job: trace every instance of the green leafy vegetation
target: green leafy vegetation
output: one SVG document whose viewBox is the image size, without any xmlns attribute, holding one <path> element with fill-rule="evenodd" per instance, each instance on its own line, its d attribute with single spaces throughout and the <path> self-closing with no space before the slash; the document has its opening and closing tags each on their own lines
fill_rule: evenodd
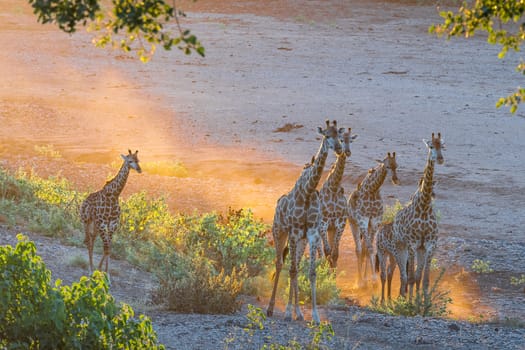
<svg viewBox="0 0 525 350">
<path fill-rule="evenodd" d="M 13 176 L 0 168 L 0 209 L 3 221 L 12 226 L 18 225 L 25 226 L 36 232 L 51 236 L 63 238 L 79 230 L 81 226 L 78 214 L 78 206 L 85 195 L 72 191 L 68 182 L 62 178 L 43 179 L 32 173 L 28 174 L 20 171 Z"/>
<path fill-rule="evenodd" d="M 248 312 L 246 316 L 248 324 L 243 329 L 247 338 L 243 337 L 236 338 L 232 337 L 226 340 L 227 345 L 226 350 L 230 344 L 234 344 L 241 341 L 250 344 L 250 348 L 258 348 L 262 350 L 296 350 L 307 349 L 311 350 L 326 349 L 330 349 L 328 342 L 332 339 L 335 334 L 331 324 L 327 322 L 322 322 L 318 325 L 311 323 L 307 325 L 310 330 L 309 338 L 301 340 L 306 344 L 302 344 L 295 338 L 289 340 L 286 344 L 275 343 L 271 336 L 258 336 L 258 332 L 263 332 L 271 321 L 268 321 L 265 314 L 261 309 L 248 303 Z"/>
<path fill-rule="evenodd" d="M 135 317 L 133 309 L 127 304 L 118 305 L 109 293 L 106 275 L 96 271 L 92 277 L 84 277 L 70 286 L 62 286 L 59 280 L 52 286 L 50 272 L 37 254 L 35 245 L 22 235 L 18 235 L 18 243 L 15 248 L 8 246 L 0 246 L 0 320 L 0 347 L 12 349 L 18 348 L 27 349 L 80 349 L 135 348 L 164 349 L 163 345 L 158 343 L 150 319 L 142 315 Z"/>
<path fill-rule="evenodd" d="M 369 307 L 372 311 L 398 316 L 414 316 L 443 317 L 449 315 L 448 305 L 452 303 L 452 299 L 449 297 L 450 291 L 445 291 L 439 290 L 439 284 L 444 275 L 445 269 L 442 269 L 440 274 L 433 284 L 427 295 L 425 295 L 422 289 L 416 292 L 414 298 L 410 300 L 400 295 L 397 299 L 388 300 L 382 304 L 377 296 L 372 297 Z"/>
<path fill-rule="evenodd" d="M 399 200 L 395 200 L 397 201 L 391 206 L 385 206 L 385 207 L 382 219 L 382 223 L 391 223 L 393 222 L 396 215 L 403 207 Z"/>
<path fill-rule="evenodd" d="M 471 267 L 472 271 L 479 274 L 488 273 L 494 272 L 493 271 L 493 270 L 490 266 L 490 261 L 486 261 L 479 259 L 475 259 L 472 264 Z"/>
<path fill-rule="evenodd" d="M 316 270 L 316 292 L 317 304 L 320 305 L 334 304 L 339 302 L 340 296 L 340 290 L 336 284 L 336 273 L 330 266 L 326 259 L 316 260 L 317 267 Z M 311 290 L 309 277 L 310 259 L 304 256 L 300 263 L 298 276 L 299 298 L 300 302 L 304 304 L 311 304 Z M 287 300 L 289 293 L 289 282 L 283 292 L 283 299 Z M 288 277 L 286 272 L 284 276 Z M 284 281 L 288 281 L 287 277 Z"/>
<path fill-rule="evenodd" d="M 523 274 L 519 277 L 512 276 L 510 280 L 511 285 L 518 286 L 525 285 L 525 275 Z"/>
<path fill-rule="evenodd" d="M 501 46 L 501 50 L 498 56 L 501 59 L 505 57 L 509 50 L 520 51 L 521 46 L 525 38 L 525 28 L 523 20 L 523 16 L 525 12 L 525 3 L 521 1 L 491 0 L 477 0 L 473 2 L 463 2 L 463 5 L 456 12 L 450 11 L 441 11 L 440 16 L 444 19 L 441 24 L 430 26 L 429 31 L 440 36 L 446 36 L 448 40 L 452 37 L 463 36 L 467 38 L 472 38 L 478 31 L 487 32 L 487 42 L 491 44 L 497 44 Z M 497 108 L 503 105 L 510 106 L 510 113 L 515 113 L 519 104 L 525 100 L 525 88 L 518 88 L 513 94 L 499 99 L 496 104 Z M 515 69 L 520 73 L 525 75 L 525 63 L 521 60 Z"/>
<path fill-rule="evenodd" d="M 40 23 L 54 23 L 63 31 L 67 33 L 75 33 L 78 26 L 88 26 L 91 31 L 97 33 L 93 41 L 97 47 L 113 46 L 126 52 L 135 51 L 140 59 L 145 62 L 151 58 L 158 45 L 167 50 L 177 47 L 187 55 L 194 51 L 201 56 L 205 56 L 205 50 L 196 37 L 189 30 L 181 28 L 180 17 L 186 17 L 185 13 L 176 8 L 176 1 L 152 0 L 143 0 L 139 1 L 127 0 L 113 0 L 110 5 L 106 1 L 96 0 L 27 0 L 32 7 Z M 175 33 L 172 32 L 171 27 L 175 27 Z"/>
<path fill-rule="evenodd" d="M 112 257 L 125 260 L 154 273 L 160 284 L 154 300 L 174 310 L 208 313 L 229 313 L 239 310 L 239 293 L 265 293 L 262 289 L 271 287 L 267 281 L 267 268 L 273 260 L 274 254 L 267 238 L 268 225 L 255 218 L 250 210 L 231 210 L 225 215 L 214 213 L 173 215 L 163 198 L 149 198 L 146 192 L 132 194 L 127 200 L 121 200 L 121 225 L 113 237 Z M 8 224 L 25 226 L 34 231 L 65 240 L 83 247 L 83 227 L 77 210 L 87 194 L 75 192 L 64 178 L 43 179 L 33 173 L 29 174 L 19 172 L 12 176 L 0 168 L 0 219 Z M 83 266 L 84 260 L 72 261 L 72 265 Z M 101 243 L 98 239 L 95 247 L 100 253 Z"/>
</svg>

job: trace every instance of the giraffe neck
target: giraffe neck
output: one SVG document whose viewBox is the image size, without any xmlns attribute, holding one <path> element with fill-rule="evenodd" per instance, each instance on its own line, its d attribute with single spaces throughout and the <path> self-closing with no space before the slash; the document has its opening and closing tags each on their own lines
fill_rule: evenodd
<svg viewBox="0 0 525 350">
<path fill-rule="evenodd" d="M 321 178 L 322 174 L 326 161 L 328 153 L 328 147 L 324 139 L 315 157 L 314 163 L 313 163 L 311 172 L 309 172 L 307 177 L 304 180 L 304 184 L 303 188 L 306 193 L 313 193 L 315 190 Z"/>
<path fill-rule="evenodd" d="M 433 183 L 434 161 L 429 158 L 428 157 L 427 162 L 422 179 L 422 183 L 418 189 L 419 194 L 416 198 L 416 207 L 420 209 L 420 210 L 424 210 L 431 206 L 432 198 Z"/>
<path fill-rule="evenodd" d="M 127 162 L 124 161 L 119 171 L 115 177 L 106 183 L 103 189 L 106 194 L 118 197 L 122 191 L 126 183 L 129 174 L 130 168 Z"/>
<path fill-rule="evenodd" d="M 340 186 L 343 176 L 345 167 L 346 159 L 346 155 L 344 152 L 337 156 L 337 159 L 328 175 L 324 185 L 322 186 L 332 192 L 337 192 Z"/>
<path fill-rule="evenodd" d="M 370 193 L 374 193 L 378 191 L 383 184 L 385 180 L 387 173 L 386 168 L 384 164 L 379 164 L 375 169 L 374 173 L 369 174 L 361 186 L 365 189 L 364 190 Z"/>
</svg>

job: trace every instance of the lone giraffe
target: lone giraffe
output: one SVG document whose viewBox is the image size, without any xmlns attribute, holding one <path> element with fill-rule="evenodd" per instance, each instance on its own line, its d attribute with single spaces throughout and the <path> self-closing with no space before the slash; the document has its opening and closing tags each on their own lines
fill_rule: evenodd
<svg viewBox="0 0 525 350">
<path fill-rule="evenodd" d="M 348 201 L 348 217 L 355 244 L 358 272 L 358 285 L 361 287 L 366 284 L 366 271 L 367 261 L 370 261 L 373 282 L 377 279 L 375 272 L 375 243 L 374 241 L 378 226 L 381 222 L 384 210 L 383 202 L 381 197 L 380 190 L 389 171 L 391 175 L 391 180 L 394 185 L 398 185 L 396 154 L 388 152 L 386 157 L 382 160 L 377 160 L 379 163 L 376 168 L 370 169 L 367 175 L 350 195 Z"/>
<path fill-rule="evenodd" d="M 134 153 L 128 150 L 128 155 L 121 155 L 124 161 L 117 175 L 112 179 L 106 183 L 102 189 L 89 195 L 84 201 L 81 206 L 80 211 L 81 218 L 85 229 L 85 243 L 88 249 L 90 268 L 91 273 L 93 270 L 93 250 L 95 239 L 100 235 L 103 242 L 104 252 L 99 264 L 98 269 L 100 271 L 105 260 L 105 272 L 108 273 L 112 235 L 118 229 L 120 218 L 119 196 L 125 185 L 131 168 L 141 174 L 141 169 L 139 165 L 139 161 L 137 156 L 138 150 Z"/>
<path fill-rule="evenodd" d="M 316 304 L 316 256 L 321 244 L 319 229 L 320 210 L 319 195 L 316 188 L 320 180 L 329 150 L 334 150 L 337 155 L 341 154 L 342 148 L 339 139 L 339 133 L 345 131 L 341 127 L 339 131 L 335 120 L 331 126 L 327 119 L 325 129 L 319 127 L 318 132 L 322 137 L 321 145 L 317 153 L 314 157 L 312 163 L 305 165 L 299 178 L 296 182 L 292 190 L 278 199 L 275 211 L 272 231 L 276 254 L 275 264 L 276 269 L 272 294 L 267 311 L 267 316 L 272 316 L 274 308 L 279 277 L 287 251 L 286 244 L 288 245 L 289 253 L 291 260 L 289 273 L 290 281 L 289 298 L 285 314 L 285 320 L 292 320 L 292 299 L 294 300 L 296 320 L 303 320 L 304 317 L 299 306 L 298 285 L 297 277 L 299 263 L 308 242 L 310 246 L 310 264 L 309 277 L 311 289 L 312 311 L 312 318 L 315 323 L 321 323 Z"/>
<path fill-rule="evenodd" d="M 341 134 L 340 139 L 343 148 L 343 152 L 337 156 L 336 160 L 320 190 L 321 212 L 320 233 L 323 240 L 324 252 L 332 268 L 336 268 L 337 264 L 339 249 L 339 243 L 345 228 L 348 213 L 347 202 L 341 183 L 343 176 L 347 157 L 351 156 L 350 144 L 359 136 L 351 134 L 351 127 L 348 131 Z"/>
<path fill-rule="evenodd" d="M 435 162 L 442 165 L 444 161 L 442 153 L 444 142 L 439 132 L 436 138 L 433 132 L 431 141 L 423 140 L 428 150 L 427 160 L 423 175 L 417 190 L 412 196 L 409 204 L 397 213 L 394 219 L 392 229 L 392 238 L 398 242 L 405 242 L 400 244 L 400 248 L 395 257 L 400 270 L 401 285 L 400 294 L 404 296 L 409 284 L 411 297 L 414 283 L 418 291 L 423 273 L 423 290 L 426 297 L 428 291 L 430 263 L 437 241 L 438 236 L 437 220 L 432 208 L 433 187 L 434 183 L 433 176 Z M 414 256 L 417 261 L 417 269 L 414 277 Z"/>
</svg>

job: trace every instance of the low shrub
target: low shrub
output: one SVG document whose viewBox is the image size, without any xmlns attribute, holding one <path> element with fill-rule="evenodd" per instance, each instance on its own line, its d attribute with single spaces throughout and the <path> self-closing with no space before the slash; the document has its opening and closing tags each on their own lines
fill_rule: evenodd
<svg viewBox="0 0 525 350">
<path fill-rule="evenodd" d="M 70 189 L 70 184 L 64 178 L 54 178 L 44 179 L 37 176 L 33 173 L 29 174 L 20 171 L 13 176 L 0 168 L 0 206 L 7 222 L 12 225 L 20 224 L 26 226 L 33 231 L 56 237 L 64 238 L 79 230 L 81 226 L 78 211 L 78 207 L 85 196 Z"/>
<path fill-rule="evenodd" d="M 444 275 L 445 269 L 442 269 L 439 276 L 436 279 L 433 284 L 427 295 L 425 295 L 422 289 L 416 292 L 414 298 L 410 300 L 404 297 L 400 296 L 396 299 L 388 300 L 384 303 L 380 303 L 379 298 L 375 296 L 372 297 L 369 308 L 374 311 L 390 315 L 401 316 L 416 316 L 418 315 L 428 317 L 443 317 L 449 315 L 448 305 L 452 303 L 452 299 L 449 297 L 450 291 L 441 291 L 437 289 Z"/>
<path fill-rule="evenodd" d="M 316 261 L 317 266 L 316 271 L 316 296 L 318 305 L 324 305 L 338 301 L 340 297 L 340 290 L 336 284 L 336 274 L 326 259 L 321 259 Z M 306 304 L 311 304 L 311 292 L 309 276 L 310 262 L 309 257 L 303 257 L 300 263 L 298 276 L 299 298 L 300 302 Z M 286 281 L 289 281 L 288 264 L 283 270 L 282 278 Z M 285 286 L 285 290 L 282 291 L 284 300 L 288 300 L 289 290 L 289 282 Z"/>
<path fill-rule="evenodd" d="M 473 264 L 472 262 L 471 268 L 474 272 L 480 274 L 489 273 L 493 272 L 493 270 L 490 266 L 490 261 L 486 261 L 479 259 L 474 259 Z"/>
<path fill-rule="evenodd" d="M 191 256 L 174 253 L 164 258 L 165 265 L 156 272 L 159 282 L 159 286 L 153 298 L 157 302 L 165 304 L 168 309 L 180 312 L 197 313 L 232 313 L 240 310 L 241 304 L 238 298 L 242 288 L 242 282 L 246 277 L 246 268 L 242 266 L 238 268 L 233 268 L 231 272 L 227 274 L 224 269 L 217 272 L 207 258 L 196 255 Z"/>
</svg>

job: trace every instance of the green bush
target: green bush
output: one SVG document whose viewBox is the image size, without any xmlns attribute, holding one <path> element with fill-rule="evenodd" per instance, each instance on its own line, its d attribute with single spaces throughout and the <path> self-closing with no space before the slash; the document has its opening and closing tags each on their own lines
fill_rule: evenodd
<svg viewBox="0 0 525 350">
<path fill-rule="evenodd" d="M 168 309 L 180 312 L 199 313 L 232 313 L 240 309 L 241 304 L 238 298 L 242 288 L 242 282 L 246 276 L 246 267 L 234 268 L 228 275 L 223 268 L 219 273 L 214 268 L 209 259 L 196 255 L 191 256 L 174 253 L 164 258 L 164 266 L 156 273 L 159 281 L 159 286 L 153 298 L 157 302 L 166 304 Z"/>
<path fill-rule="evenodd" d="M 490 261 L 484 261 L 480 259 L 475 259 L 471 265 L 471 269 L 476 273 L 480 274 L 489 273 L 493 272 L 493 270 L 490 266 Z"/>
<path fill-rule="evenodd" d="M 228 273 L 242 264 L 246 264 L 249 276 L 255 276 L 260 274 L 270 265 L 274 258 L 274 250 L 269 244 L 266 234 L 268 227 L 260 220 L 255 219 L 251 210 L 242 209 L 237 211 L 230 209 L 226 216 L 211 213 L 200 216 L 181 216 L 175 229 L 178 236 L 177 242 L 182 242 L 181 249 L 186 253 L 201 251 L 207 257 L 213 261 L 218 271 L 223 268 Z"/>
<path fill-rule="evenodd" d="M 382 223 L 392 223 L 394 220 L 395 216 L 403 207 L 399 200 L 395 200 L 397 201 L 391 206 L 385 206 L 385 207 L 382 219 Z"/>
<path fill-rule="evenodd" d="M 108 291 L 108 282 L 105 274 L 97 272 L 91 277 L 82 277 L 80 281 L 69 286 L 62 286 L 59 280 L 51 287 L 51 273 L 36 253 L 35 244 L 18 234 L 18 243 L 15 248 L 8 246 L 0 246 L 0 320 L 0 347 L 15 348 L 48 349 L 77 349 L 138 348 L 161 349 L 165 347 L 158 343 L 150 320 L 142 315 L 137 319 L 130 306 L 123 304 L 119 307 Z"/>
<path fill-rule="evenodd" d="M 78 208 L 84 196 L 70 189 L 70 184 L 64 178 L 55 178 L 43 179 L 32 173 L 28 175 L 20 170 L 14 177 L 0 168 L 0 207 L 7 222 L 12 225 L 21 224 L 34 231 L 57 237 L 66 237 L 81 228 Z"/>
<path fill-rule="evenodd" d="M 119 234 L 130 240 L 145 240 L 150 239 L 152 234 L 157 238 L 165 238 L 169 237 L 174 227 L 175 219 L 169 211 L 168 205 L 163 198 L 149 199 L 145 191 L 141 191 L 132 195 L 125 201 L 121 201 L 121 224 L 119 228 Z"/>
<path fill-rule="evenodd" d="M 317 267 L 316 270 L 316 289 L 317 305 L 325 305 L 339 300 L 340 296 L 340 290 L 336 284 L 336 274 L 326 259 L 316 260 Z M 299 297 L 300 302 L 307 304 L 311 304 L 311 292 L 309 276 L 310 262 L 309 257 L 302 257 L 299 267 L 298 279 Z M 288 282 L 285 289 L 283 292 L 283 299 L 288 301 L 289 289 L 289 285 L 288 266 L 283 275 L 283 277 Z"/>
<path fill-rule="evenodd" d="M 428 317 L 443 317 L 449 315 L 448 305 L 452 303 L 452 299 L 449 297 L 450 291 L 442 291 L 438 290 L 438 286 L 444 275 L 445 269 L 443 268 L 440 273 L 440 274 L 433 284 L 427 295 L 425 295 L 422 289 L 416 292 L 414 297 L 411 301 L 404 297 L 400 296 L 396 299 L 388 300 L 384 303 L 380 303 L 379 298 L 375 296 L 372 297 L 369 308 L 374 311 L 391 315 L 400 316 L 414 316 L 418 315 Z"/>
</svg>

